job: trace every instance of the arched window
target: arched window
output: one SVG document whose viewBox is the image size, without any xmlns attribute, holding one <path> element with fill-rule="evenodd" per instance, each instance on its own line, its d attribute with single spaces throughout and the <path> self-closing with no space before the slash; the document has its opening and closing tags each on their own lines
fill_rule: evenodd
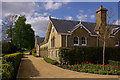
<svg viewBox="0 0 120 80">
<path fill-rule="evenodd" d="M 82 37 L 82 46 L 86 46 L 87 45 L 87 41 L 86 37 Z"/>
<path fill-rule="evenodd" d="M 115 45 L 116 47 L 119 46 L 119 40 L 120 39 L 116 38 Z"/>
<path fill-rule="evenodd" d="M 79 38 L 78 37 L 74 37 L 74 46 L 79 46 Z"/>
</svg>

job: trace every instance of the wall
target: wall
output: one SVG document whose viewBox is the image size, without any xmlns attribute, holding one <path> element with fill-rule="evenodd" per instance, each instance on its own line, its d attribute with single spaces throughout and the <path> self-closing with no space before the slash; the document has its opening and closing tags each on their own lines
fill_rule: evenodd
<svg viewBox="0 0 120 80">
<path fill-rule="evenodd" d="M 74 47 L 74 37 L 79 37 L 79 46 L 82 46 L 82 37 L 86 37 L 87 41 L 87 47 L 96 47 L 97 45 L 97 38 L 94 36 L 90 36 L 90 34 L 82 27 L 81 29 L 80 27 L 75 30 L 74 31 L 72 34 L 73 35 L 68 35 L 67 38 L 67 47 Z M 66 47 L 66 44 L 65 46 L 66 42 L 66 36 L 62 35 L 62 47 Z"/>
</svg>

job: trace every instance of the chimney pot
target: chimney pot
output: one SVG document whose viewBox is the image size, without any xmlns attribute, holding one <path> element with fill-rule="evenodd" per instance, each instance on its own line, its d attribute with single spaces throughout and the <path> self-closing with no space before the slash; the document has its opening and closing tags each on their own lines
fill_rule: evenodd
<svg viewBox="0 0 120 80">
<path fill-rule="evenodd" d="M 103 8 L 102 4 L 101 6 L 100 4 L 100 8 Z"/>
</svg>

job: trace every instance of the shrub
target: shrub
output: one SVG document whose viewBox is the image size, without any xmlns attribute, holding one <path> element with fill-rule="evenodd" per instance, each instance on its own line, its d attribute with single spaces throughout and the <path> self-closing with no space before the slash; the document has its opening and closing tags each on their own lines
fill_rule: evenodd
<svg viewBox="0 0 120 80">
<path fill-rule="evenodd" d="M 2 79 L 5 80 L 12 80 L 14 78 L 11 76 L 15 75 L 12 73 L 14 73 L 14 69 L 12 65 L 13 64 L 9 62 L 5 64 L 2 64 Z"/>
<path fill-rule="evenodd" d="M 2 53 L 3 55 L 8 54 L 14 53 L 18 50 L 16 46 L 13 45 L 13 44 L 9 42 L 3 41 L 2 44 Z"/>
<path fill-rule="evenodd" d="M 100 70 L 99 73 L 100 74 L 106 74 L 108 72 Z"/>
<path fill-rule="evenodd" d="M 44 58 L 45 61 L 54 65 L 58 63 L 56 60 L 53 60 L 49 58 Z"/>
<path fill-rule="evenodd" d="M 98 71 L 94 71 L 95 75 L 96 74 L 100 73 Z"/>
<path fill-rule="evenodd" d="M 92 63 L 100 63 L 98 64 L 102 63 L 103 56 L 102 55 L 102 47 L 96 48 L 98 47 L 75 47 L 73 48 L 61 48 L 59 49 L 60 53 L 59 58 L 60 56 L 60 62 L 63 64 L 73 64 L 80 63 L 86 61 L 88 61 Z M 120 54 L 120 50 L 119 47 L 114 48 L 110 47 L 112 48 L 106 48 L 105 55 L 105 63 L 108 63 L 108 60 L 115 60 L 116 62 L 116 60 L 120 61 L 119 56 L 120 56 L 119 52 Z"/>
<path fill-rule="evenodd" d="M 9 74 L 10 76 L 9 78 L 10 78 L 10 80 L 12 80 L 15 79 L 18 68 L 19 67 L 19 64 L 21 60 L 21 57 L 24 55 L 22 53 L 13 53 L 13 54 L 9 54 L 4 56 L 4 57 L 2 58 L 2 65 L 3 65 L 2 71 L 5 73 L 2 73 L 2 77 L 9 77 L 7 75 Z M 4 71 L 7 71 L 8 72 L 8 74 L 5 72 Z M 7 80 L 6 78 L 5 80 Z M 13 66 L 13 69 L 12 69 Z M 7 74 L 7 75 L 6 74 Z M 12 79 L 11 78 L 12 78 Z"/>
<path fill-rule="evenodd" d="M 32 53 L 33 56 L 36 57 L 37 57 L 37 54 L 36 53 Z"/>
<path fill-rule="evenodd" d="M 109 64 L 109 65 L 116 66 L 120 66 L 120 61 L 118 61 L 108 60 Z"/>
</svg>

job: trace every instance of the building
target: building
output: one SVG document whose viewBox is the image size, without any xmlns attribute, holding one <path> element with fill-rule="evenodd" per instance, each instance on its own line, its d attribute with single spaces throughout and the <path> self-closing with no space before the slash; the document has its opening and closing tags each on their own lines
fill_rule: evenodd
<svg viewBox="0 0 120 80">
<path fill-rule="evenodd" d="M 60 47 L 72 47 L 76 46 L 83 47 L 102 47 L 102 40 L 101 42 L 98 38 L 98 35 L 95 33 L 99 33 L 99 29 L 100 29 L 99 25 L 104 25 L 108 24 L 106 22 L 106 15 L 107 9 L 102 7 L 102 5 L 96 12 L 97 17 L 96 22 L 96 23 L 87 22 L 81 21 L 68 20 L 56 19 L 49 17 L 49 22 L 47 30 L 46 36 L 43 42 L 41 43 L 40 48 L 40 55 L 43 57 L 47 57 L 57 60 L 60 58 L 58 56 L 59 52 L 60 51 L 58 51 Z M 106 43 L 106 46 L 109 47 L 119 47 L 120 37 L 120 26 L 118 25 L 114 25 L 116 27 L 113 30 L 113 31 L 109 39 Z M 109 26 L 111 26 L 110 24 Z"/>
<path fill-rule="evenodd" d="M 37 56 L 40 56 L 40 41 L 41 43 L 44 39 L 44 37 L 35 37 L 35 45 Z"/>
</svg>

